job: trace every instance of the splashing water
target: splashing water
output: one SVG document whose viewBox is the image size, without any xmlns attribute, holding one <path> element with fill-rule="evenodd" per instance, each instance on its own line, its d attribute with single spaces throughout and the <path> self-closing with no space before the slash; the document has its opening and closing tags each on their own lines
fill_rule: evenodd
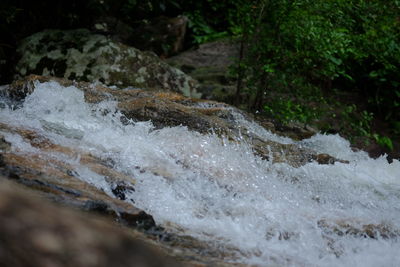
<svg viewBox="0 0 400 267">
<path fill-rule="evenodd" d="M 352 152 L 348 142 L 337 135 L 317 135 L 296 144 L 342 159 L 349 160 L 350 164 L 320 165 L 314 162 L 298 168 L 282 163 L 273 164 L 254 155 L 249 145 L 230 142 L 213 135 L 203 135 L 189 130 L 185 127 L 173 127 L 154 130 L 151 122 L 141 122 L 122 124 L 114 101 L 105 101 L 95 105 L 85 104 L 83 92 L 74 87 L 63 87 L 54 82 L 36 84 L 36 90 L 27 97 L 21 108 L 11 109 L 4 105 L 0 112 L 0 122 L 33 129 L 57 144 L 79 147 L 101 158 L 111 158 L 115 164 L 115 168 L 131 175 L 136 180 L 135 191 L 128 197 L 134 200 L 136 206 L 151 214 L 159 225 L 176 225 L 188 234 L 200 239 L 231 248 L 235 256 L 226 260 L 266 266 L 400 266 L 400 242 L 399 238 L 400 220 L 400 162 L 395 160 L 390 165 L 384 157 L 372 159 L 363 152 Z M 378 234 L 371 238 L 350 231 L 349 224 L 360 229 L 365 225 L 383 225 L 397 234 L 389 238 Z M 244 126 L 260 136 L 284 143 L 297 143 L 293 140 L 274 135 L 256 124 L 242 118 Z M 101 188 L 107 187 L 103 177 L 89 173 L 76 162 L 76 171 L 80 178 Z M 19 136 L 0 131 L 14 148 L 33 153 L 35 148 L 23 142 Z"/>
</svg>

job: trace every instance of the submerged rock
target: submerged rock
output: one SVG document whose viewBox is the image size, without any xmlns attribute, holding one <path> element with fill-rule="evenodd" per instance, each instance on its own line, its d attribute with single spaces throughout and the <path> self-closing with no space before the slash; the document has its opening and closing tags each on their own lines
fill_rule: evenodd
<svg viewBox="0 0 400 267">
<path fill-rule="evenodd" d="M 116 42 L 105 36 L 98 34 L 92 34 L 86 29 L 65 31 L 57 30 L 46 30 L 25 38 L 17 50 L 21 57 L 16 67 L 17 76 L 21 77 L 30 74 L 48 75 L 81 81 L 98 81 L 108 85 L 114 85 L 122 88 L 126 87 L 157 88 L 179 92 L 191 97 L 198 97 L 202 96 L 197 91 L 197 82 L 181 71 L 168 65 L 151 52 L 143 52 L 135 48 Z"/>
</svg>

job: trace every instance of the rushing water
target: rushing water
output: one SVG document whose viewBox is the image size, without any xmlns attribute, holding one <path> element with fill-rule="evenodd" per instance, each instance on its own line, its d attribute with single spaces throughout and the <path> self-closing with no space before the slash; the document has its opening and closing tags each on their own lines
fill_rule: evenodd
<svg viewBox="0 0 400 267">
<path fill-rule="evenodd" d="M 101 158 L 112 158 L 115 163 L 115 168 L 129 174 L 136 179 L 135 191 L 130 196 L 138 207 L 151 214 L 159 225 L 177 225 L 183 232 L 221 247 L 230 247 L 234 256 L 227 260 L 266 266 L 400 266 L 400 238 L 395 235 L 389 238 L 376 234 L 375 238 L 367 238 L 361 234 L 339 234 L 338 230 L 346 231 L 345 223 L 359 229 L 368 224 L 385 225 L 391 232 L 399 234 L 400 224 L 400 161 L 388 163 L 385 158 L 371 159 L 363 152 L 352 152 L 347 141 L 337 135 L 317 135 L 298 144 L 321 153 L 328 153 L 338 158 L 349 160 L 350 164 L 319 165 L 313 162 L 296 169 L 284 163 L 274 164 L 254 156 L 249 145 L 230 142 L 213 135 L 204 135 L 190 131 L 185 127 L 174 127 L 154 130 L 151 122 L 140 122 L 123 125 L 120 121 L 120 116 L 113 101 L 106 101 L 96 105 L 90 105 L 84 102 L 83 92 L 73 87 L 64 88 L 55 82 L 36 84 L 36 88 L 20 108 L 12 108 L 0 103 L 0 122 L 33 129 L 58 144 L 79 147 Z M 77 176 L 109 192 L 104 177 L 91 173 L 80 165 L 76 159 L 65 159 L 75 162 Z M 290 139 L 276 136 L 254 123 L 241 119 L 246 128 L 260 136 L 284 143 L 296 143 Z M 35 148 L 26 143 L 18 136 L 0 131 L 14 147 L 27 152 L 35 152 Z M 339 221 L 346 222 L 340 225 L 334 225 Z"/>
</svg>

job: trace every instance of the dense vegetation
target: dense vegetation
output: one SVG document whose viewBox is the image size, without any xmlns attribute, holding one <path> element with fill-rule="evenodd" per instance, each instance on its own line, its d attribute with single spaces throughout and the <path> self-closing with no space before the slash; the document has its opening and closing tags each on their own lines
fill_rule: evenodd
<svg viewBox="0 0 400 267">
<path fill-rule="evenodd" d="M 237 78 L 236 104 L 271 116 L 283 124 L 293 120 L 315 125 L 328 132 L 342 132 L 355 141 L 369 142 L 374 141 L 393 150 L 393 141 L 400 136 L 400 1 L 396 0 L 235 0 L 228 1 L 212 0 L 199 1 L 189 0 L 148 0 L 144 1 L 128 0 L 48 1 L 11 1 L 3 0 L 0 5 L 0 25 L 1 29 L 0 56 L 7 57 L 22 37 L 45 28 L 65 28 L 84 27 L 100 16 L 115 16 L 132 26 L 140 20 L 162 15 L 173 16 L 184 14 L 190 19 L 190 43 L 197 44 L 221 38 L 232 38 L 240 42 L 240 56 L 231 71 Z M 15 59 L 9 56 L 8 60 L 0 62 L 0 68 L 4 74 L 10 70 L 9 66 Z M 1 82 L 12 76 L 2 75 Z"/>
</svg>

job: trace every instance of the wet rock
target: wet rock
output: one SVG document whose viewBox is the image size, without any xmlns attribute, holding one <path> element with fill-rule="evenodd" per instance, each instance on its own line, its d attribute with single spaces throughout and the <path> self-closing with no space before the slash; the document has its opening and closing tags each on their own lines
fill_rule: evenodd
<svg viewBox="0 0 400 267">
<path fill-rule="evenodd" d="M 5 140 L 4 136 L 0 134 L 0 152 L 8 152 L 10 150 L 11 146 L 11 144 Z M 1 166 L 1 162 L 0 164 Z"/>
<path fill-rule="evenodd" d="M 170 257 L 161 249 L 154 244 L 147 241 L 145 236 L 138 232 L 114 226 L 108 221 L 103 219 L 55 205 L 25 189 L 20 188 L 15 184 L 5 181 L 5 178 L 0 177 L 0 266 L 83 266 L 87 267 L 94 266 L 182 266 L 182 264 Z"/>
<path fill-rule="evenodd" d="M 317 226 L 321 229 L 322 235 L 327 242 L 327 246 L 330 251 L 338 257 L 343 256 L 344 251 L 341 245 L 337 243 L 337 238 L 347 238 L 351 237 L 358 238 L 383 239 L 398 239 L 400 236 L 400 229 L 396 229 L 391 225 L 383 223 L 374 224 L 366 223 L 361 222 L 356 220 L 339 220 L 335 221 L 324 219 L 322 219 L 317 222 Z"/>
<path fill-rule="evenodd" d="M 336 162 L 345 163 L 349 163 L 348 161 L 337 159 L 327 154 L 318 154 L 308 149 L 300 147 L 294 144 L 282 144 L 268 140 L 265 140 L 253 137 L 251 140 L 254 150 L 255 154 L 259 155 L 262 159 L 271 160 L 275 163 L 287 163 L 294 167 L 299 167 L 308 163 L 314 161 L 320 164 L 333 164 Z"/>
<path fill-rule="evenodd" d="M 338 162 L 347 164 L 350 162 L 346 160 L 341 160 L 333 158 L 333 157 L 328 154 L 318 154 L 312 159 L 318 162 L 320 164 L 335 164 L 333 163 Z"/>
<path fill-rule="evenodd" d="M 236 77 L 234 77 L 229 73 L 229 69 L 235 62 L 239 54 L 239 46 L 237 43 L 227 40 L 218 41 L 202 44 L 196 49 L 184 52 L 176 56 L 167 59 L 167 62 L 173 66 L 175 66 L 199 81 L 200 85 L 198 90 L 203 94 L 203 98 L 208 99 L 212 99 L 217 101 L 228 102 L 232 101 L 236 91 Z"/>
<path fill-rule="evenodd" d="M 17 76 L 21 77 L 29 74 L 50 75 L 80 81 L 98 81 L 108 85 L 114 85 L 121 88 L 127 87 L 156 88 L 180 92 L 187 96 L 196 97 L 202 96 L 196 91 L 197 86 L 196 81 L 191 78 L 178 69 L 172 67 L 159 59 L 155 54 L 148 52 L 142 52 L 136 48 L 130 47 L 114 41 L 107 37 L 99 34 L 92 34 L 86 29 L 65 31 L 57 30 L 49 30 L 37 33 L 24 39 L 18 49 L 21 58 L 16 67 Z"/>
<path fill-rule="evenodd" d="M 62 79 L 56 79 L 47 77 L 35 76 L 30 76 L 23 80 L 9 86 L 6 93 L 10 96 L 14 96 L 18 99 L 24 94 L 30 90 L 24 88 L 32 88 L 31 84 L 37 81 L 43 82 L 53 80 L 58 82 L 63 85 L 74 85 L 78 88 L 84 91 L 86 101 L 92 103 L 96 103 L 109 98 L 118 101 L 118 107 L 125 116 L 127 120 L 131 119 L 135 121 L 146 121 L 151 120 L 156 128 L 170 127 L 182 125 L 187 127 L 192 130 L 205 134 L 212 132 L 225 137 L 234 142 L 240 142 L 244 141 L 252 145 L 255 153 L 264 159 L 276 162 L 285 162 L 296 167 L 300 166 L 312 161 L 316 161 L 322 164 L 330 164 L 338 160 L 328 155 L 318 155 L 314 152 L 308 149 L 302 148 L 294 144 L 283 144 L 266 139 L 249 130 L 243 125 L 243 121 L 252 121 L 251 116 L 244 112 L 232 106 L 222 103 L 213 101 L 196 99 L 184 97 L 183 95 L 170 92 L 133 89 L 135 90 L 116 90 L 103 86 L 95 86 L 84 82 L 76 83 Z"/>
<path fill-rule="evenodd" d="M 294 122 L 290 122 L 286 124 L 282 124 L 274 123 L 272 121 L 258 116 L 257 119 L 262 121 L 261 124 L 263 126 L 275 133 L 279 135 L 288 137 L 298 141 L 301 140 L 309 138 L 314 135 L 318 133 L 318 130 L 308 125 L 302 124 L 304 123 Z M 272 124 L 272 127 L 268 126 Z"/>
<path fill-rule="evenodd" d="M 325 220 L 319 220 L 318 223 L 318 227 L 322 229 L 324 234 L 328 235 L 347 236 L 351 236 L 369 238 L 376 239 L 380 238 L 387 239 L 392 239 L 400 236 L 400 230 L 396 229 L 389 225 L 383 223 L 379 224 L 365 224 L 355 221 L 346 221 L 344 220 L 333 222 Z"/>
<path fill-rule="evenodd" d="M 134 179 L 109 167 L 102 159 L 97 158 L 86 152 L 72 149 L 55 144 L 35 132 L 26 129 L 13 127 L 0 123 L 0 131 L 7 135 L 16 135 L 33 148 L 37 149 L 36 153 L 14 149 L 0 150 L 0 174 L 26 186 L 39 191 L 48 198 L 65 205 L 76 207 L 86 210 L 98 212 L 133 226 L 137 226 L 144 223 L 143 220 L 152 222 L 154 227 L 154 221 L 149 215 L 145 216 L 142 210 L 135 207 L 130 203 L 114 198 L 112 191 L 116 184 L 125 189 L 125 194 L 130 190 L 134 190 Z M 89 178 L 81 176 L 89 176 L 97 182 L 104 184 L 104 188 L 97 188 L 83 181 L 83 178 Z M 124 221 L 120 214 L 125 214 L 125 216 L 130 218 L 130 221 Z M 78 168 L 74 161 L 78 161 L 80 166 L 84 166 L 85 170 Z"/>
<path fill-rule="evenodd" d="M 115 196 L 116 197 L 121 200 L 125 200 L 127 199 L 126 194 L 129 193 L 133 192 L 135 191 L 134 187 L 122 181 L 123 182 L 118 182 L 113 185 L 112 187 L 112 191 Z"/>
</svg>

